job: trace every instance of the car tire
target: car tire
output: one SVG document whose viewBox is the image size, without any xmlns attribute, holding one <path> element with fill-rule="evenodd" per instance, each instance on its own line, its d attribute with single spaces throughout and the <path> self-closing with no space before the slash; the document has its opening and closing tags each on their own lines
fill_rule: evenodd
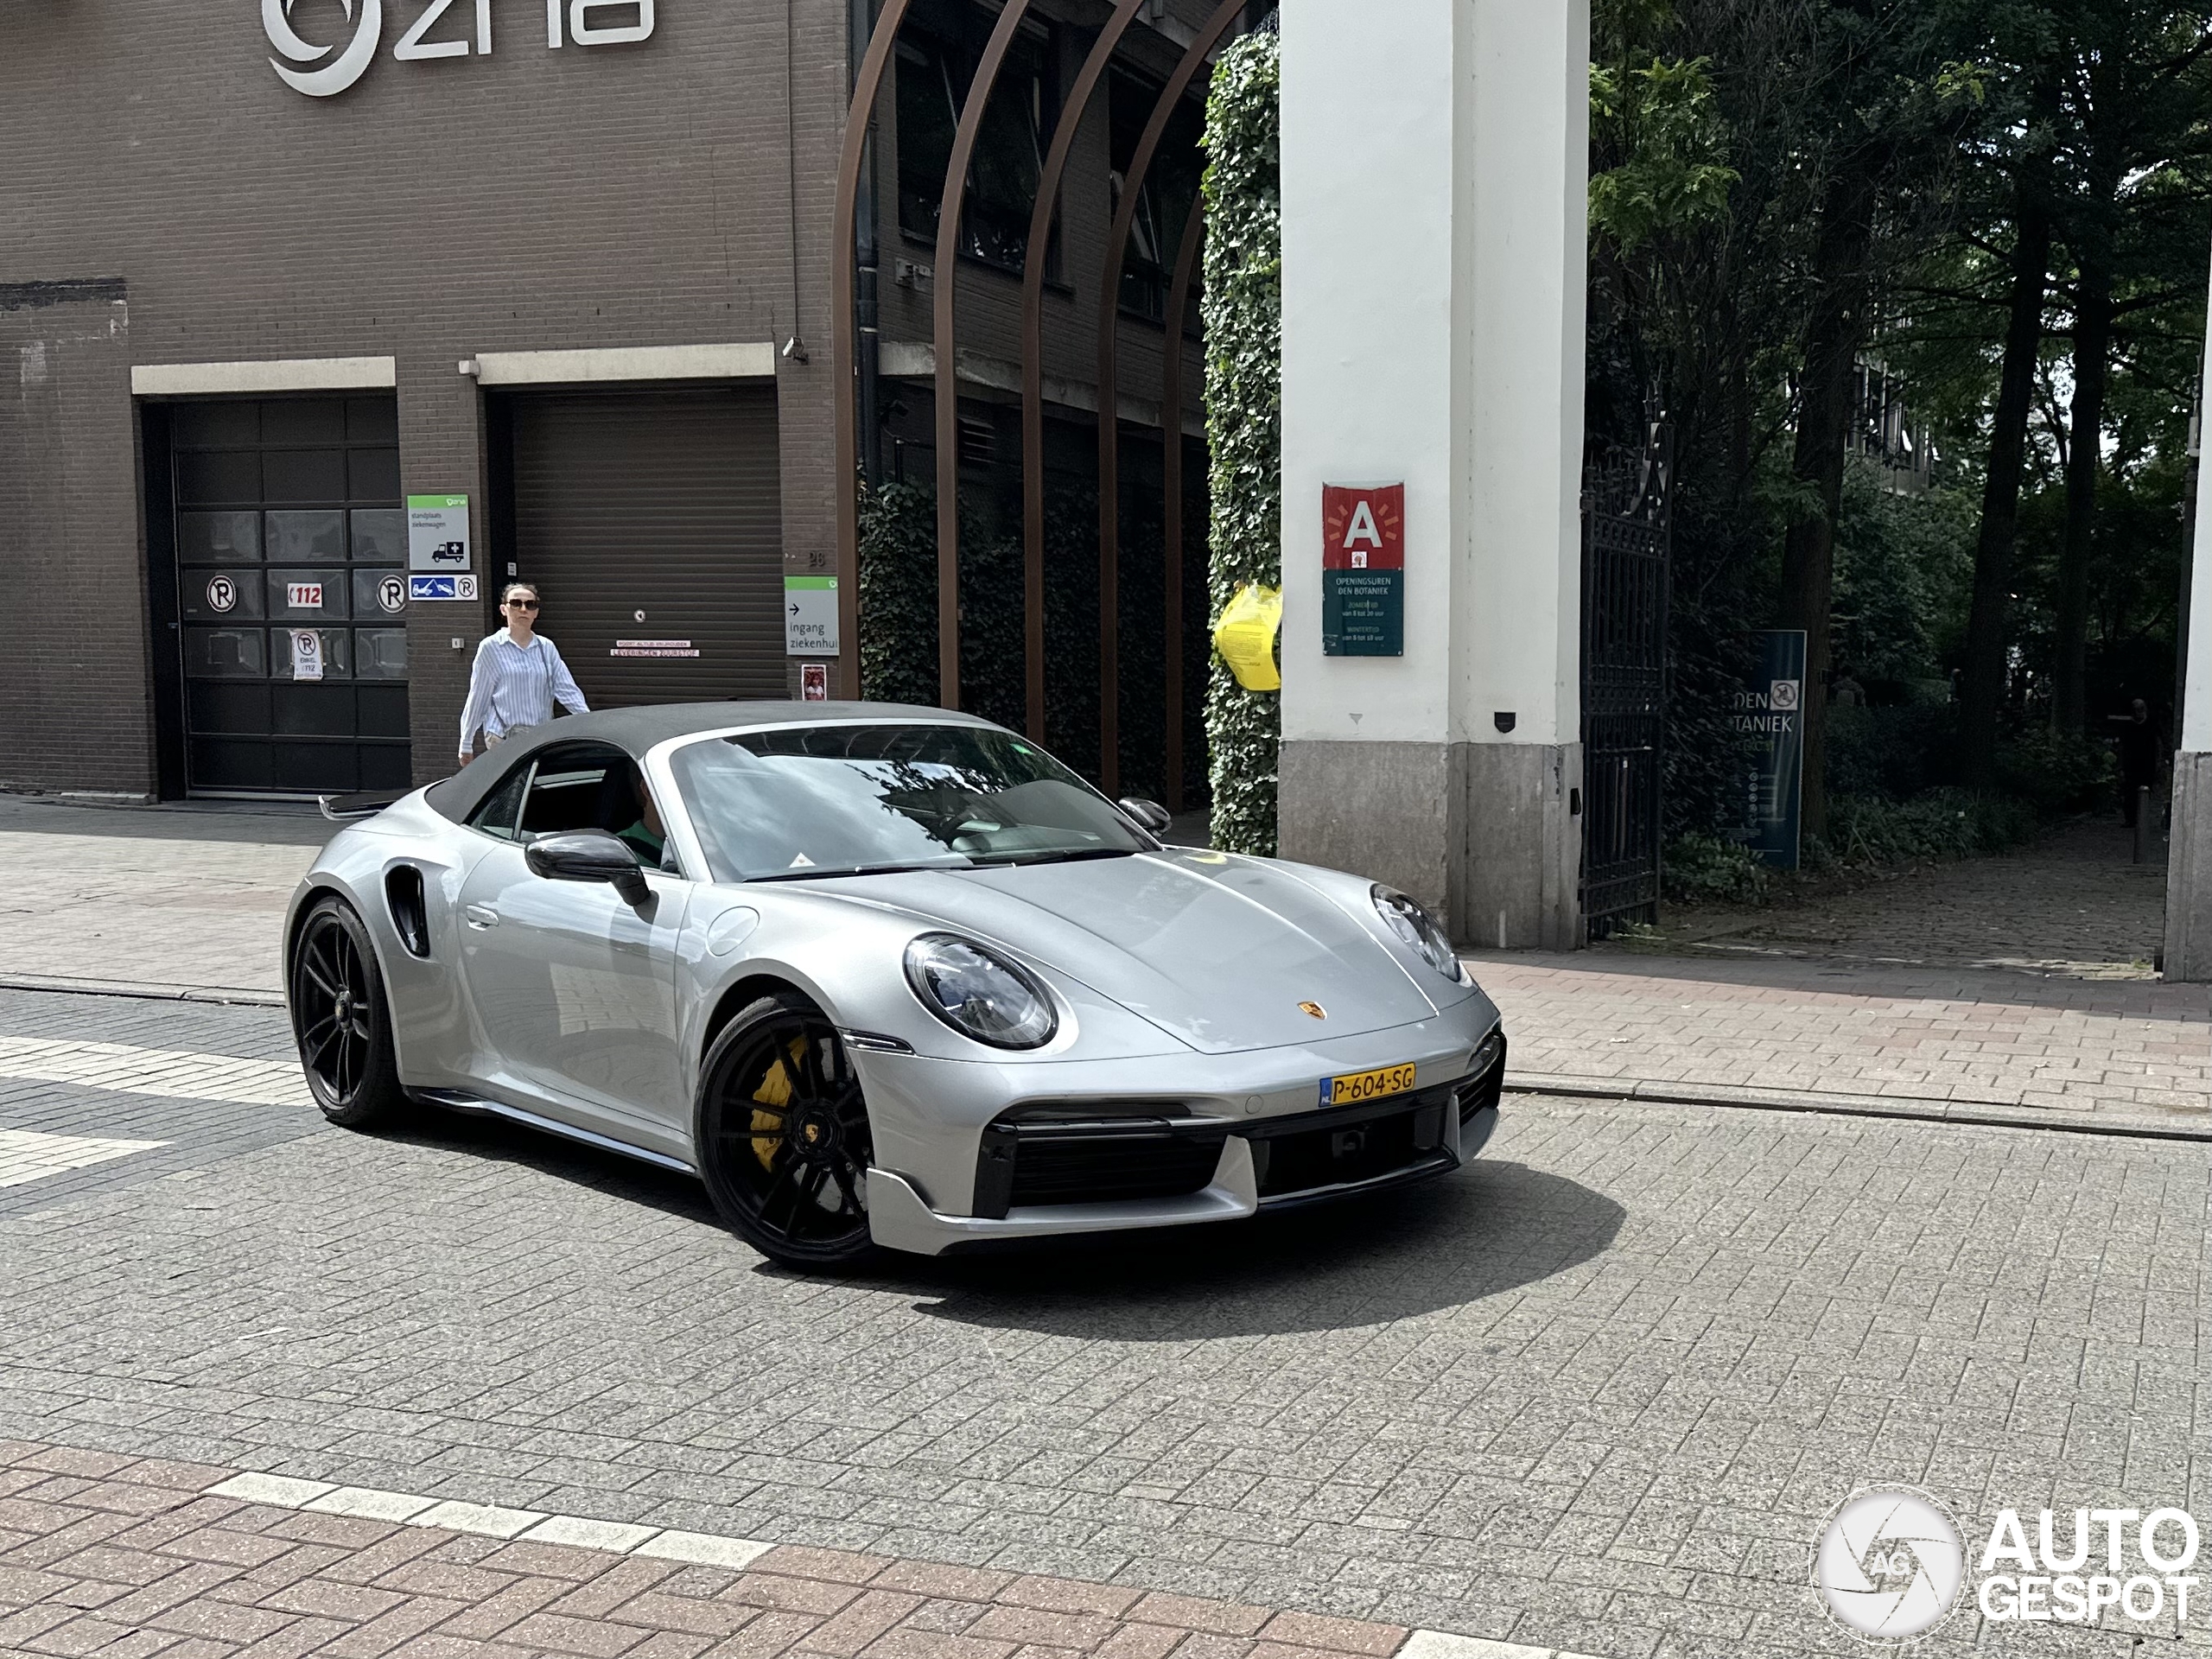
<svg viewBox="0 0 2212 1659">
<path fill-rule="evenodd" d="M 866 1176 L 873 1154 L 866 1105 L 850 1056 L 835 1027 L 815 1004 L 794 991 L 763 996 L 741 1009 L 720 1033 L 702 1061 L 696 1117 L 700 1172 L 718 1213 L 730 1229 L 762 1254 L 785 1267 L 812 1273 L 847 1273 L 876 1258 L 866 1211 Z"/>
<path fill-rule="evenodd" d="M 403 1116 L 409 1103 L 398 1076 L 386 990 L 369 931 L 349 904 L 328 894 L 311 906 L 297 933 L 289 969 L 290 1007 L 296 1041 L 311 1094 L 326 1119 L 342 1127 L 365 1130 L 391 1126 Z"/>
</svg>

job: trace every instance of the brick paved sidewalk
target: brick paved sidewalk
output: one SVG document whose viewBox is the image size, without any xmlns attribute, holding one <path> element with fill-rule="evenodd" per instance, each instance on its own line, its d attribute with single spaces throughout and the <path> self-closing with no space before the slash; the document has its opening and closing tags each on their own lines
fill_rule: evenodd
<svg viewBox="0 0 2212 1659">
<path fill-rule="evenodd" d="M 2113 823 L 2078 821 L 2012 855 L 1916 868 L 1847 892 L 1733 917 L 1674 912 L 1659 943 L 1605 947 L 1569 956 L 1487 955 L 1475 959 L 1477 974 L 1505 1010 L 1515 1044 L 1512 1072 L 1523 1086 L 1630 1090 L 1646 1096 L 1868 1105 L 2033 1122 L 2051 1113 L 2086 1114 L 2101 1126 L 2193 1125 L 2212 1115 L 2212 987 L 2161 983 L 2149 967 L 2163 929 L 2163 865 L 2131 863 L 2132 834 Z"/>
<path fill-rule="evenodd" d="M 1075 1580 L 690 1535 L 662 1535 L 666 1554 L 652 1554 L 652 1530 L 485 1510 L 456 1517 L 470 1530 L 370 1518 L 360 1511 L 406 1512 L 386 1494 L 333 1493 L 352 1514 L 251 1502 L 207 1489 L 257 1484 L 223 1469 L 16 1441 L 0 1443 L 0 1652 L 115 1659 L 372 1659 L 383 1655 L 525 1659 L 536 1654 L 593 1659 L 1378 1659 L 1403 1651 L 1448 1659 L 1548 1659 L 1543 1650 L 1427 1634 L 1410 1646 L 1406 1628 Z M 328 1493 L 311 1483 L 260 1480 L 272 1489 Z M 549 1541 L 547 1533 L 611 1547 Z"/>
<path fill-rule="evenodd" d="M 0 897 L 0 975 L 16 980 L 141 984 L 276 994 L 282 988 L 278 938 L 283 910 L 293 887 L 335 827 L 319 817 L 277 813 L 80 807 L 0 794 L 0 858 L 13 877 Z"/>
<path fill-rule="evenodd" d="M 1964 969 L 1878 967 L 1809 960 L 1712 961 L 1590 952 L 1471 957 L 1476 976 L 1503 1008 L 1514 1046 L 1510 1070 L 1521 1086 L 1637 1085 L 1663 1098 L 1669 1084 L 1746 1096 L 1760 1094 L 1920 1102 L 2182 1123 L 2212 1120 L 2212 986 L 2047 978 Z"/>
</svg>

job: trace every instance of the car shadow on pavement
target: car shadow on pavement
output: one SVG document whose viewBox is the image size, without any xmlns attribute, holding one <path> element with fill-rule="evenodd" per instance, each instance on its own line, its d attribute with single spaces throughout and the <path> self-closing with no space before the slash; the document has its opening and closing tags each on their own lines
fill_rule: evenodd
<svg viewBox="0 0 2212 1659">
<path fill-rule="evenodd" d="M 901 1259 L 870 1278 L 929 1298 L 915 1304 L 921 1313 L 971 1325 L 1141 1342 L 1283 1334 L 1370 1326 L 1475 1303 L 1585 1266 L 1609 1249 L 1626 1215 L 1620 1205 L 1567 1178 L 1507 1160 L 1481 1160 L 1437 1182 L 1402 1192 L 1218 1225 L 1054 1241 L 953 1257 Z"/>
<path fill-rule="evenodd" d="M 575 1186 L 720 1230 L 721 1224 L 703 1187 L 693 1178 L 502 1118 L 423 1107 L 387 1138 L 524 1167 Z"/>
<path fill-rule="evenodd" d="M 1454 1174 L 1399 1192 L 1227 1224 L 1022 1243 L 939 1258 L 881 1254 L 847 1283 L 907 1297 L 921 1314 L 976 1326 L 1158 1342 L 1357 1328 L 1465 1306 L 1582 1268 L 1608 1249 L 1626 1217 L 1621 1205 L 1572 1179 L 1506 1160 L 1478 1159 Z M 394 1138 L 504 1162 L 721 1231 L 703 1188 L 692 1179 L 500 1120 L 429 1111 Z M 732 1266 L 774 1278 L 799 1279 L 730 1236 Z"/>
</svg>

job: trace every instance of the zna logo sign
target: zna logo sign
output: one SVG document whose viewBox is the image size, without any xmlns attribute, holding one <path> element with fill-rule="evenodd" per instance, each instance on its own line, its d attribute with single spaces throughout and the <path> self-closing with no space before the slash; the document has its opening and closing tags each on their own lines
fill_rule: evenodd
<svg viewBox="0 0 2212 1659">
<path fill-rule="evenodd" d="M 272 59 L 270 64 L 285 84 L 308 97 L 332 97 L 354 86 L 365 74 L 380 44 L 383 27 L 383 0 L 360 0 L 359 21 L 355 21 L 356 0 L 342 0 L 346 19 L 356 23 L 354 35 L 334 59 L 316 68 L 302 70 Z M 329 57 L 334 48 L 302 40 L 291 25 L 290 16 L 298 0 L 262 0 L 264 26 L 272 48 L 294 65 L 313 65 Z"/>
<path fill-rule="evenodd" d="M 266 38 L 279 57 L 269 60 L 277 74 L 292 89 L 310 97 L 328 98 L 346 91 L 360 81 L 378 51 L 384 29 L 384 0 L 339 0 L 354 34 L 343 46 L 307 41 L 293 25 L 298 0 L 261 0 Z M 651 39 L 656 29 L 656 0 L 546 0 L 547 48 L 558 49 L 569 43 L 588 48 L 633 45 Z M 461 0 L 420 0 L 421 10 L 394 45 L 393 59 L 410 62 L 492 54 L 493 40 L 492 0 L 474 0 L 473 38 L 430 39 L 430 33 Z M 329 10 L 329 0 L 317 0 L 311 10 Z"/>
</svg>

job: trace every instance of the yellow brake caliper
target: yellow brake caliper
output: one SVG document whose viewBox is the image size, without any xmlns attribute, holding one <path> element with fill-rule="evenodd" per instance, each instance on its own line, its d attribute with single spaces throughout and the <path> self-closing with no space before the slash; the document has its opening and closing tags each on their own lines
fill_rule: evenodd
<svg viewBox="0 0 2212 1659">
<path fill-rule="evenodd" d="M 779 1055 L 751 1097 L 756 1103 L 752 1118 L 752 1150 L 765 1170 L 772 1170 L 774 1154 L 783 1138 L 784 1119 L 793 1090 L 791 1068 L 800 1065 L 805 1052 L 806 1038 L 794 1038 L 787 1046 L 788 1062 Z"/>
</svg>

